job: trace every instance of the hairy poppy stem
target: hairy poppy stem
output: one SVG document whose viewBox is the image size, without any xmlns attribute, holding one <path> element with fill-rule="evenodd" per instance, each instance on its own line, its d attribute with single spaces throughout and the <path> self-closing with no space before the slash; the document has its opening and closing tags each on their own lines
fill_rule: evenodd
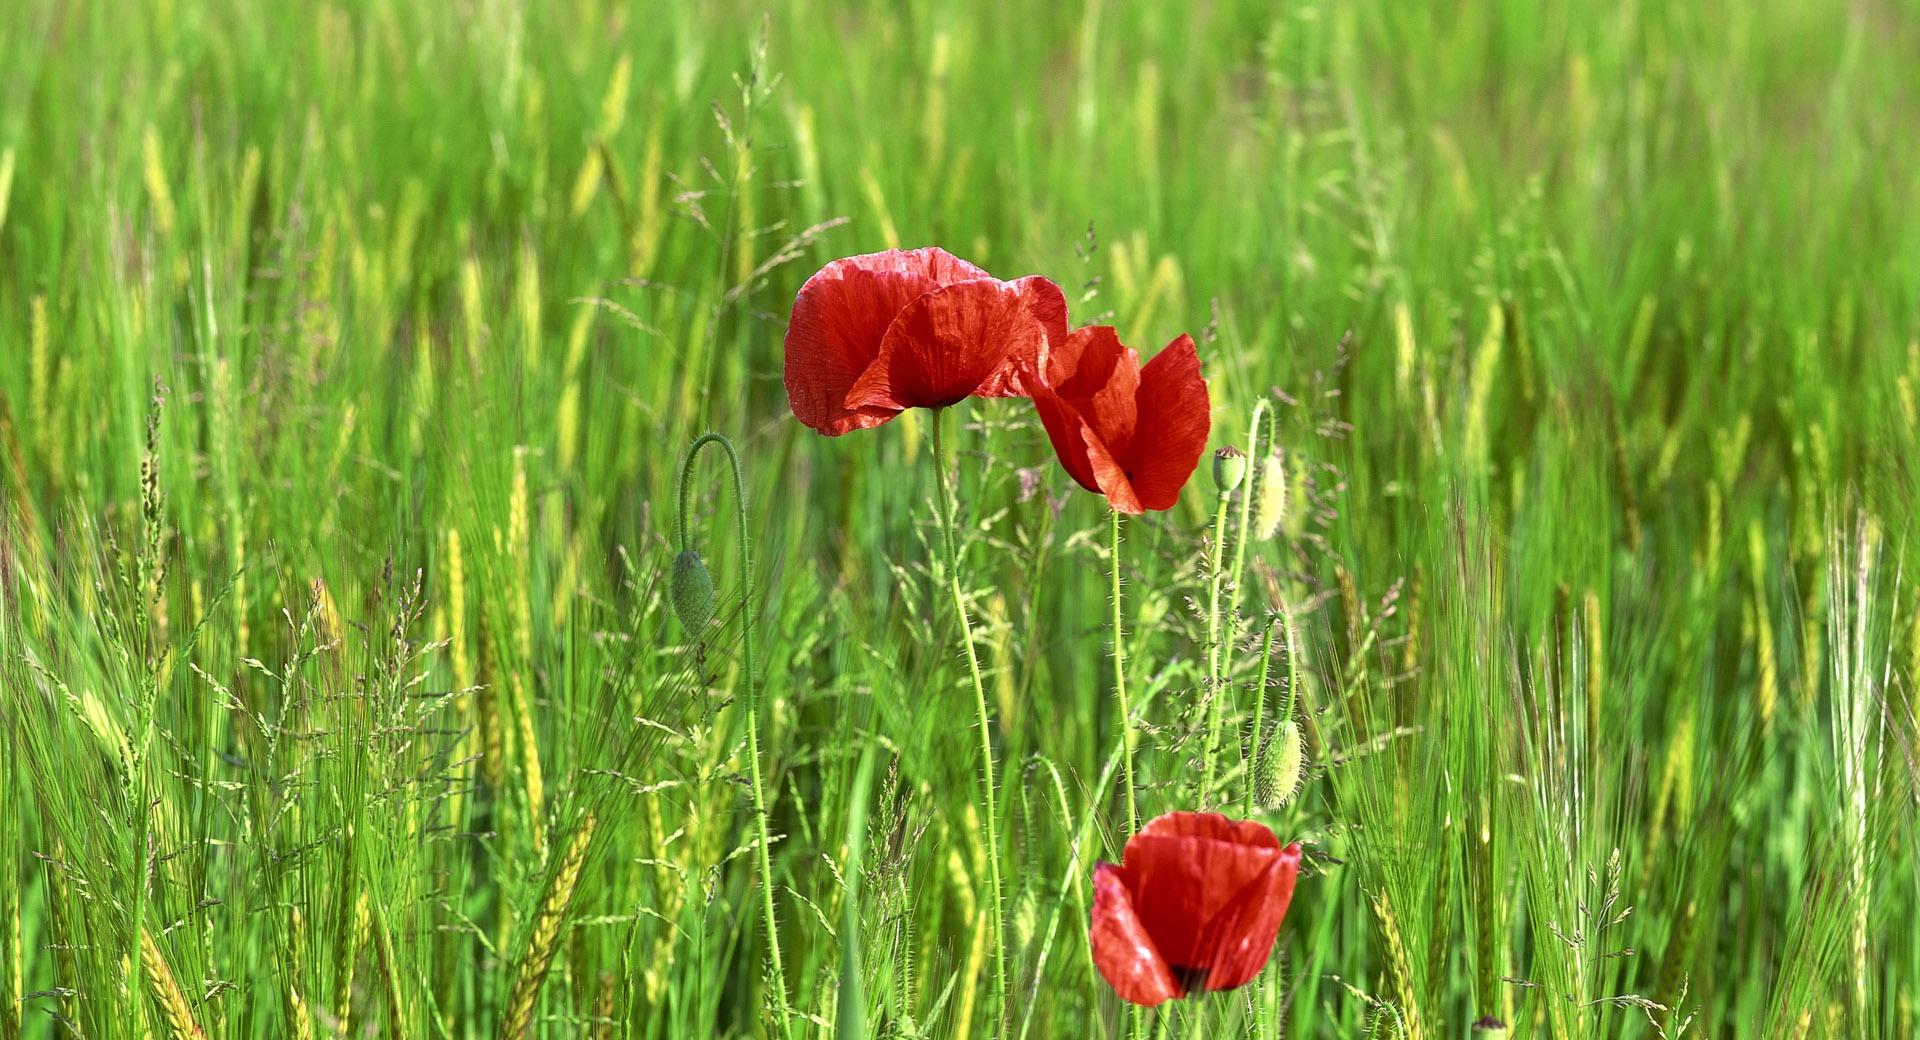
<svg viewBox="0 0 1920 1040">
<path fill-rule="evenodd" d="M 744 585 L 741 625 L 747 693 L 746 711 L 752 800 L 758 841 L 757 857 L 761 881 L 762 906 L 769 947 L 769 972 L 774 989 L 781 1037 L 791 1037 L 791 1012 L 788 1003 L 775 908 L 769 848 L 771 843 L 761 763 L 759 732 L 759 694 L 753 633 L 753 611 L 755 590 L 752 545 L 749 536 L 748 506 L 741 462 L 731 440 L 717 432 L 707 432 L 695 440 L 686 453 L 681 470 L 676 521 L 676 539 L 680 552 L 690 549 L 687 527 L 692 469 L 702 448 L 710 444 L 718 445 L 728 459 L 732 480 Z"/>
<path fill-rule="evenodd" d="M 1210 593 L 1208 610 L 1206 691 L 1208 720 L 1204 759 L 1204 776 L 1199 798 L 1203 806 L 1209 803 L 1216 776 L 1216 762 L 1223 714 L 1222 649 L 1220 602 L 1224 576 L 1224 544 L 1230 494 L 1223 490 L 1218 494 L 1212 549 Z"/>
<path fill-rule="evenodd" d="M 1270 618 L 1265 626 L 1259 675 L 1256 689 L 1257 693 L 1255 711 L 1251 733 L 1246 751 L 1243 755 L 1244 776 L 1243 815 L 1252 817 L 1255 797 L 1254 765 L 1264 745 L 1265 711 L 1276 620 Z"/>
<path fill-rule="evenodd" d="M 1229 615 L 1237 615 L 1244 585 L 1244 570 L 1247 545 L 1251 539 L 1252 506 L 1257 489 L 1250 479 L 1242 491 L 1232 572 L 1233 582 L 1229 599 Z M 1260 437 L 1264 418 L 1267 422 L 1268 441 L 1264 449 L 1270 454 L 1277 439 L 1269 411 L 1267 398 L 1263 397 L 1254 406 L 1249 424 L 1247 453 L 1250 459 L 1261 459 L 1262 446 Z"/>
<path fill-rule="evenodd" d="M 956 534 L 957 520 L 943 430 L 944 408 L 932 410 L 931 435 L 938 490 L 937 503 L 946 558 L 947 582 L 962 631 L 963 645 L 976 701 L 980 729 L 990 887 L 997 994 L 1002 1004 L 995 1021 L 1002 1016 L 1009 991 L 1006 974 L 1001 870 L 997 835 L 998 821 L 990 720 L 969 616 L 959 578 L 959 557 Z"/>
<path fill-rule="evenodd" d="M 1232 565 L 1224 569 L 1225 529 L 1231 495 L 1224 491 L 1220 495 L 1214 535 L 1214 554 L 1209 613 L 1209 725 L 1203 798 L 1210 794 L 1215 776 L 1216 758 L 1227 690 L 1225 675 L 1231 664 L 1225 643 L 1232 640 L 1234 625 L 1240 606 L 1254 487 L 1250 483 L 1241 490 Z M 1262 397 L 1253 408 L 1249 424 L 1246 455 L 1258 459 L 1263 419 L 1271 427 L 1267 399 Z M 1232 576 L 1226 619 L 1226 633 L 1220 633 L 1221 616 L 1218 602 L 1227 574 Z"/>
<path fill-rule="evenodd" d="M 1122 719 L 1122 757 L 1129 835 L 1139 829 L 1135 790 L 1134 763 L 1135 734 L 1125 675 L 1125 651 L 1121 591 L 1121 512 L 1110 509 L 1111 531 L 1111 590 L 1115 687 Z"/>
</svg>

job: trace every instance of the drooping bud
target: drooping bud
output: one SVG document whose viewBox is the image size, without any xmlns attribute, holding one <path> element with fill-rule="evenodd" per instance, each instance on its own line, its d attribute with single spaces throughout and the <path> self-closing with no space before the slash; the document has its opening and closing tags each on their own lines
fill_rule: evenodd
<svg viewBox="0 0 1920 1040">
<path fill-rule="evenodd" d="M 1280 454 L 1275 452 L 1266 455 L 1256 479 L 1255 520 L 1254 529 L 1260 539 L 1271 539 L 1277 534 L 1285 517 L 1288 497 L 1287 476 Z"/>
<path fill-rule="evenodd" d="M 1217 450 L 1213 459 L 1213 475 L 1216 484 L 1222 496 L 1231 492 L 1243 481 L 1246 470 L 1246 455 L 1236 447 L 1229 445 Z"/>
<path fill-rule="evenodd" d="M 699 553 L 690 549 L 679 553 L 673 564 L 670 586 L 670 598 L 675 615 L 690 635 L 699 635 L 713 615 L 714 595 L 711 577 Z"/>
<path fill-rule="evenodd" d="M 1261 750 L 1255 764 L 1255 802 L 1267 811 L 1277 810 L 1286 804 L 1298 789 L 1305 755 L 1299 725 L 1290 718 L 1283 722 Z"/>
</svg>

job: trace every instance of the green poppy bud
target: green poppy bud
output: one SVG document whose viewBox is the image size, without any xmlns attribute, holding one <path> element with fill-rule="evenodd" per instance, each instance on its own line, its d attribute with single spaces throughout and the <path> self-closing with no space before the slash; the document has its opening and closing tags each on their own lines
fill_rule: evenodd
<svg viewBox="0 0 1920 1040">
<path fill-rule="evenodd" d="M 670 586 L 671 603 L 675 614 L 688 633 L 697 636 L 704 628 L 713 615 L 714 595 L 711 577 L 701 557 L 696 551 L 688 550 L 680 553 L 674 561 Z"/>
<path fill-rule="evenodd" d="M 1299 786 L 1304 762 L 1304 748 L 1300 728 L 1294 720 L 1288 718 L 1266 742 L 1255 762 L 1255 802 L 1268 811 L 1279 809 L 1291 799 Z"/>
<path fill-rule="evenodd" d="M 1230 493 L 1242 482 L 1246 471 L 1246 455 L 1231 444 L 1218 450 L 1213 457 L 1213 473 L 1215 482 L 1222 495 Z"/>
</svg>

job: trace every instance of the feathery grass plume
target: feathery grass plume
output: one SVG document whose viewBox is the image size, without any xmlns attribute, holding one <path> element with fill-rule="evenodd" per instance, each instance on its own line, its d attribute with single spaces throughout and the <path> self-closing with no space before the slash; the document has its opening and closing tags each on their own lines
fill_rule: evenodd
<svg viewBox="0 0 1920 1040">
<path fill-rule="evenodd" d="M 1773 625 L 1765 578 L 1770 571 L 1765 535 L 1758 517 L 1749 522 L 1748 533 L 1749 565 L 1752 584 L 1750 614 L 1752 621 L 1754 650 L 1756 657 L 1756 707 L 1760 717 L 1763 736 L 1771 733 L 1778 700 L 1778 668 Z"/>
<path fill-rule="evenodd" d="M 1382 888 L 1373 898 L 1371 903 L 1384 947 L 1387 977 L 1393 1005 L 1400 1019 L 1400 1035 L 1410 1040 L 1424 1040 L 1425 1034 L 1416 993 L 1416 982 L 1413 972 L 1413 965 L 1386 890 Z"/>
<path fill-rule="evenodd" d="M 590 812 L 580 822 L 564 848 L 528 928 L 506 1003 L 499 1033 L 500 1040 L 519 1040 L 530 1033 L 537 997 L 559 946 L 567 915 L 586 860 L 588 849 L 598 822 Z"/>
<path fill-rule="evenodd" d="M 30 323 L 28 369 L 28 406 L 27 417 L 31 425 L 31 436 L 46 445 L 57 438 L 52 423 L 53 376 L 47 301 L 44 292 L 33 297 L 30 307 Z"/>
<path fill-rule="evenodd" d="M 333 957 L 333 1015 L 340 1022 L 349 1022 L 352 1018 L 354 971 L 361 938 L 360 925 L 364 896 L 359 890 L 355 858 L 356 828 L 349 822 L 344 833 L 340 879 L 335 889 L 332 928 L 334 938 Z"/>
<path fill-rule="evenodd" d="M 387 1034 L 390 1040 L 402 1040 L 413 1035 L 407 1026 L 407 1006 L 400 988 L 400 967 L 395 955 L 391 934 L 384 910 L 378 907 L 371 907 L 371 937 L 375 955 L 375 965 L 380 974 L 380 984 L 386 1008 Z"/>
<path fill-rule="evenodd" d="M 1487 465 L 1489 448 L 1487 408 L 1505 340 L 1505 309 L 1496 299 L 1487 305 L 1487 326 L 1473 359 L 1466 404 L 1463 453 L 1471 466 L 1483 469 Z"/>
<path fill-rule="evenodd" d="M 507 684 L 527 810 L 527 823 L 535 856 L 546 856 L 544 773 L 538 736 L 533 717 L 533 696 L 529 681 L 533 666 L 532 569 L 530 507 L 526 458 L 528 451 L 524 446 L 514 448 L 507 540 L 508 559 L 516 579 L 509 599 L 512 612 L 514 659 L 508 671 Z M 537 318 L 530 318 L 528 335 L 537 335 Z"/>
<path fill-rule="evenodd" d="M 340 976 L 346 983 L 343 993 L 340 1018 L 345 1024 L 343 1032 L 347 1036 L 357 1036 L 362 1032 L 361 1023 L 365 1009 L 364 1002 L 353 1000 L 353 990 L 356 983 L 360 951 L 368 946 L 371 929 L 371 915 L 370 898 L 365 888 L 359 888 L 354 902 L 345 972 Z"/>
<path fill-rule="evenodd" d="M 1831 729 L 1848 896 L 1852 912 L 1849 1008 L 1856 1025 L 1864 1031 L 1868 1025 L 1869 926 L 1874 892 L 1869 860 L 1874 854 L 1868 826 L 1879 764 L 1884 759 L 1885 719 L 1879 688 L 1892 647 L 1891 618 L 1883 611 L 1876 586 L 1882 536 L 1877 518 L 1861 511 L 1850 534 L 1831 531 L 1827 627 L 1832 651 Z"/>
<path fill-rule="evenodd" d="M 1254 502 L 1253 532 L 1259 540 L 1271 540 L 1279 533 L 1285 520 L 1288 502 L 1288 476 L 1280 451 L 1276 448 L 1263 459 L 1253 486 Z"/>
<path fill-rule="evenodd" d="M 171 1040 L 187 1040 L 206 1036 L 195 1019 L 185 994 L 179 985 L 171 968 L 149 931 L 143 928 L 140 934 L 140 952 L 143 974 L 149 994 L 167 1029 Z"/>
</svg>

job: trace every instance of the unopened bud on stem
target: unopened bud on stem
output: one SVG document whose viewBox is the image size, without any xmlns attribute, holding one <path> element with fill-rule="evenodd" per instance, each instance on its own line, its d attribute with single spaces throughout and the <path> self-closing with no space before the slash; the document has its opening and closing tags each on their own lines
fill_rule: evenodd
<svg viewBox="0 0 1920 1040">
<path fill-rule="evenodd" d="M 1218 450 L 1213 457 L 1213 473 L 1215 482 L 1222 496 L 1231 492 L 1243 481 L 1246 470 L 1246 455 L 1236 447 L 1229 445 Z"/>
<path fill-rule="evenodd" d="M 673 564 L 670 587 L 670 595 L 674 613 L 689 635 L 699 635 L 713 615 L 714 593 L 711 577 L 699 553 L 690 549 L 679 553 Z"/>
</svg>

